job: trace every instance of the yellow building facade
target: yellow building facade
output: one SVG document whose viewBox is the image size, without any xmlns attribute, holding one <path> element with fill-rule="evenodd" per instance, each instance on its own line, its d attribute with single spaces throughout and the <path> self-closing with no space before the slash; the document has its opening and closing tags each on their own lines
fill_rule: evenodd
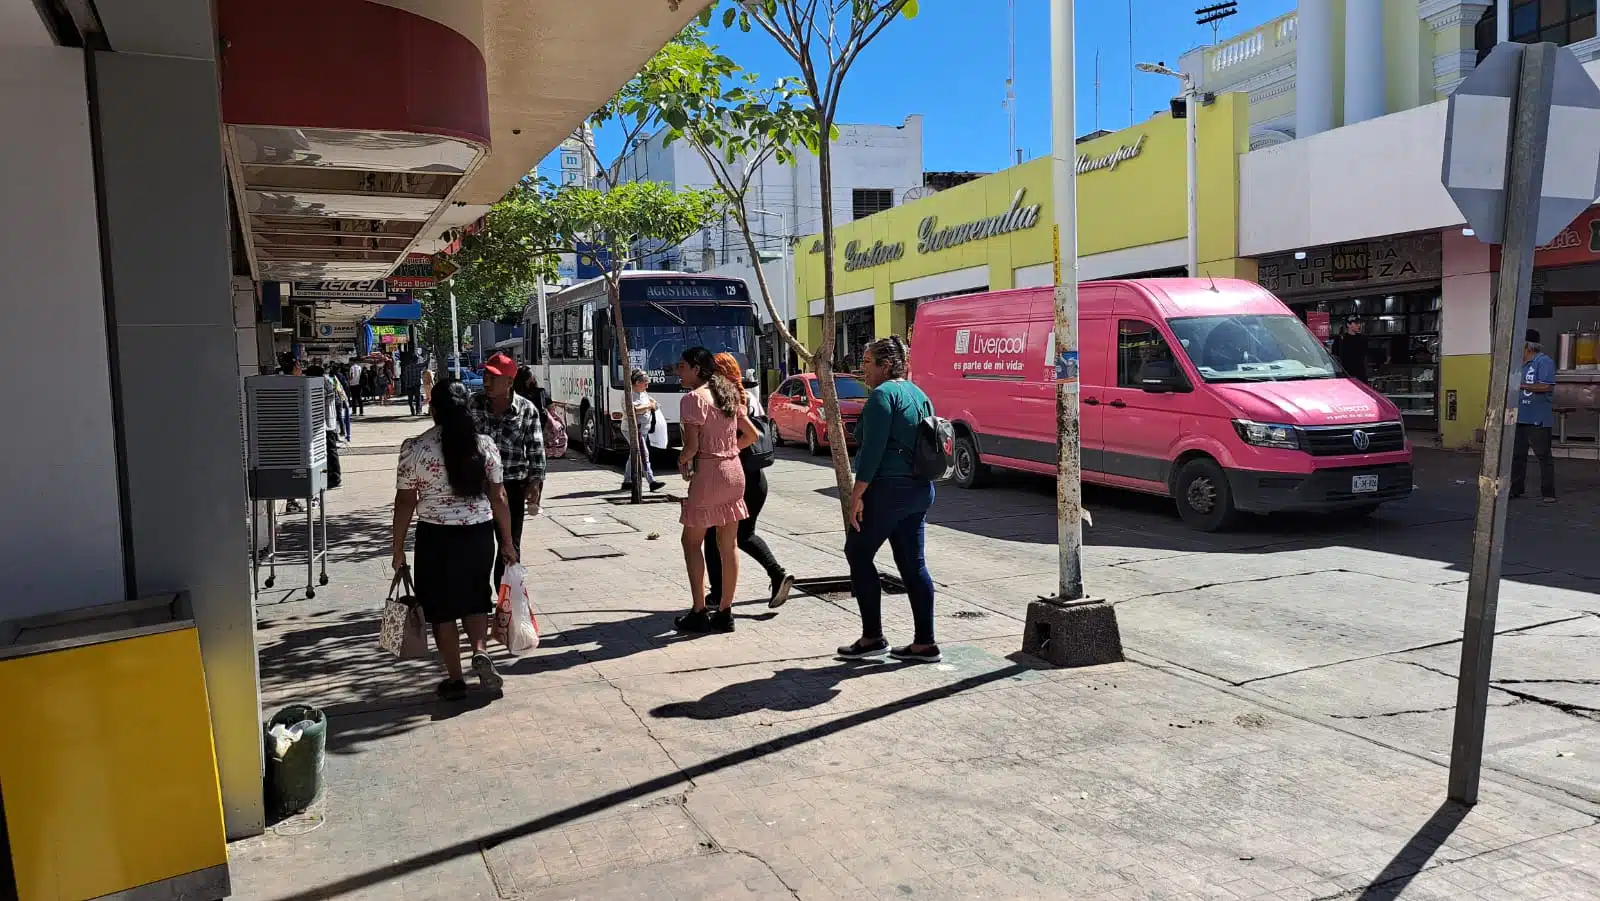
<svg viewBox="0 0 1600 901">
<path fill-rule="evenodd" d="M 893 334 L 908 336 L 918 302 L 948 295 L 1053 284 L 1054 259 L 1051 160 L 1043 157 L 836 228 L 834 306 L 839 315 L 840 360 L 857 361 L 864 341 Z M 1078 144 L 1078 246 L 1081 279 L 1179 273 L 1186 261 L 1186 122 L 1164 114 L 1130 128 Z M 1198 123 L 1199 257 L 1204 274 L 1254 279 L 1254 262 L 1238 258 L 1239 156 L 1249 149 L 1249 107 L 1245 94 L 1223 94 L 1201 108 Z M 804 237 L 795 248 L 797 337 L 811 349 L 821 345 L 824 274 L 821 235 Z"/>
</svg>

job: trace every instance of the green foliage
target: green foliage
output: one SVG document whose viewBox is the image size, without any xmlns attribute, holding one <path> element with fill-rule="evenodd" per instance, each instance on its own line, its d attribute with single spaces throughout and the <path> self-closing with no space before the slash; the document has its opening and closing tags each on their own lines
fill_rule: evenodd
<svg viewBox="0 0 1600 901">
<path fill-rule="evenodd" d="M 461 328 L 478 321 L 519 318 L 540 277 L 555 279 L 558 254 L 575 252 L 581 242 L 606 250 L 618 270 L 630 264 L 652 246 L 676 245 L 721 216 L 723 199 L 717 192 L 702 190 L 676 192 L 659 183 L 628 183 L 605 192 L 576 185 L 555 190 L 547 181 L 529 179 L 492 207 L 479 231 L 465 239 L 456 261 L 462 267 L 452 281 Z M 447 344 L 450 327 L 448 291 L 443 288 L 419 294 L 424 310 L 422 329 L 431 344 Z"/>
</svg>

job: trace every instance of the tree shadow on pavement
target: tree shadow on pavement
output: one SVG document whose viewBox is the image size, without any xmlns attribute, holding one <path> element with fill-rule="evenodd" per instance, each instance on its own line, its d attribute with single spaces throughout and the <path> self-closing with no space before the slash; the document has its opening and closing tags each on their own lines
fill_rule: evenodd
<svg viewBox="0 0 1600 901">
<path fill-rule="evenodd" d="M 665 704 L 648 711 L 655 718 L 682 718 L 705 720 L 729 718 L 759 711 L 798 712 L 820 706 L 840 695 L 839 684 L 846 680 L 899 668 L 879 661 L 863 661 L 838 664 L 819 669 L 793 667 L 777 671 L 768 677 L 724 686 L 698 700 Z"/>
<path fill-rule="evenodd" d="M 548 831 L 596 814 L 679 786 L 695 784 L 695 780 L 801 746 L 879 720 L 1012 677 L 1025 670 L 1021 666 L 1011 665 L 933 688 L 871 708 L 859 710 L 696 763 L 676 769 L 504 829 L 466 837 L 447 846 L 361 871 L 281 897 L 277 901 L 317 901 L 339 898 L 454 860 L 480 855 L 484 849 Z"/>
<path fill-rule="evenodd" d="M 391 555 L 392 506 L 385 506 L 333 513 L 327 519 L 328 565 L 363 562 L 377 559 L 388 559 Z M 278 529 L 279 581 L 294 582 L 304 570 L 306 547 L 305 514 L 278 515 Z M 267 536 L 263 533 L 256 540 L 265 548 Z M 262 562 L 262 579 L 266 578 L 266 563 Z M 321 543 L 320 523 L 317 543 Z"/>
<path fill-rule="evenodd" d="M 1399 898 L 1415 877 L 1422 871 L 1439 848 L 1446 842 L 1470 811 L 1470 807 L 1451 801 L 1445 801 L 1376 877 L 1372 879 L 1355 901 L 1392 901 Z"/>
<path fill-rule="evenodd" d="M 437 655 L 415 660 L 398 660 L 378 647 L 379 615 L 376 611 L 322 611 L 295 616 L 271 626 L 278 633 L 259 642 L 259 669 L 264 704 L 276 707 L 294 703 L 309 703 L 322 709 L 330 721 L 328 751 L 335 753 L 359 753 L 359 745 L 405 733 L 424 724 L 448 719 L 482 707 L 493 699 L 473 691 L 466 702 L 440 702 L 433 691 L 443 674 Z"/>
</svg>

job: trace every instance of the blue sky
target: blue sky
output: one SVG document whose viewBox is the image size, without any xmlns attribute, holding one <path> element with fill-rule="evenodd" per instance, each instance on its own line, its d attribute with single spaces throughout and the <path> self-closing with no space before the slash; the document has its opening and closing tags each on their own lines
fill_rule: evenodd
<svg viewBox="0 0 1600 901">
<path fill-rule="evenodd" d="M 1007 114 L 1003 106 L 1008 65 L 1008 17 L 1006 0 L 921 0 L 919 17 L 892 24 L 860 58 L 847 79 L 838 117 L 840 122 L 896 124 L 913 112 L 924 115 L 924 163 L 927 170 L 994 171 L 1008 166 Z M 1132 0 L 1134 59 L 1130 59 L 1128 0 L 1077 0 L 1077 56 L 1078 134 L 1096 128 L 1095 54 L 1100 51 L 1099 127 L 1115 130 L 1130 125 L 1129 74 L 1133 61 L 1163 61 L 1175 67 L 1182 52 L 1211 40 L 1211 29 L 1195 25 L 1192 10 L 1213 0 Z M 1049 151 L 1049 0 L 1016 0 L 1018 144 L 1029 159 Z M 715 22 L 709 38 L 746 69 L 770 78 L 797 73 L 792 63 L 765 33 L 726 31 Z M 1163 108 L 1178 86 L 1173 79 L 1134 73 L 1134 121 L 1141 121 Z M 1239 14 L 1223 23 L 1222 39 L 1294 9 L 1294 0 L 1239 0 Z"/>
</svg>

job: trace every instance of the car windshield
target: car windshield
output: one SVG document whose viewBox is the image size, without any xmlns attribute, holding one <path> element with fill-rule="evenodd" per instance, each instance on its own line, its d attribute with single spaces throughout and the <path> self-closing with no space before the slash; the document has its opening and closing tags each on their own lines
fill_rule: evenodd
<svg viewBox="0 0 1600 901">
<path fill-rule="evenodd" d="M 1296 316 L 1285 314 L 1241 314 L 1170 319 L 1169 325 L 1185 353 L 1206 382 L 1213 383 L 1322 379 L 1338 377 L 1337 366 L 1324 348 Z"/>
<path fill-rule="evenodd" d="M 835 384 L 838 397 L 842 400 L 854 400 L 865 399 L 869 393 L 864 384 L 854 377 L 835 377 Z"/>
</svg>

